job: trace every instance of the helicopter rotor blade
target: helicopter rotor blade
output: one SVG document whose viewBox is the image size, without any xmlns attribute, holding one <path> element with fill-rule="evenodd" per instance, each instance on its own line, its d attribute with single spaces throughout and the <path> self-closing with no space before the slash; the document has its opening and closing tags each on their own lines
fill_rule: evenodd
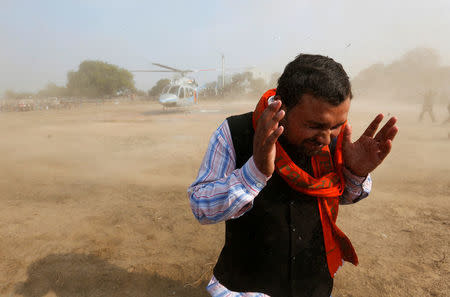
<svg viewBox="0 0 450 297">
<path fill-rule="evenodd" d="M 171 70 L 175 72 L 187 72 L 182 70 L 181 70 L 168 66 L 157 63 L 152 63 L 153 65 L 161 67 L 167 69 Z M 187 71 L 189 71 L 188 69 Z"/>
<path fill-rule="evenodd" d="M 129 72 L 175 72 L 177 71 L 163 70 L 132 70 Z"/>
<path fill-rule="evenodd" d="M 198 70 L 193 70 L 193 72 L 197 72 L 210 71 L 217 71 L 220 69 L 196 69 Z"/>
</svg>

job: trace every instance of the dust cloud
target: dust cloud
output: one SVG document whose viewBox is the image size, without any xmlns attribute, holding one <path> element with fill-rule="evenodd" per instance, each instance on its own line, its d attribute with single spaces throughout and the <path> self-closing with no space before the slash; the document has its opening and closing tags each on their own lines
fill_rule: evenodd
<svg viewBox="0 0 450 297">
<path fill-rule="evenodd" d="M 422 102 L 428 93 L 433 92 L 434 102 L 444 104 L 450 104 L 450 66 L 443 63 L 438 50 L 431 48 L 414 48 L 390 63 L 376 63 L 362 70 L 352 81 L 353 87 L 355 94 L 364 98 L 379 101 L 388 101 L 394 103 L 399 102 L 407 104 L 413 104 Z"/>
<path fill-rule="evenodd" d="M 227 116 L 252 110 L 258 98 L 235 97 L 202 101 L 190 109 L 165 111 L 155 103 L 126 101 L 100 104 L 85 104 L 72 109 L 0 113 L 0 129 L 3 140 L 0 146 L 2 170 L 0 174 L 1 205 L 0 220 L 0 296 L 81 296 L 121 296 L 207 296 L 204 288 L 223 244 L 224 225 L 201 226 L 196 222 L 190 210 L 186 189 L 195 177 L 211 134 Z M 379 111 L 399 117 L 400 131 L 391 154 L 382 166 L 373 173 L 374 187 L 370 198 L 352 206 L 342 206 L 338 223 L 352 240 L 360 258 L 360 266 L 345 265 L 337 275 L 333 296 L 448 296 L 450 264 L 449 257 L 450 170 L 448 125 L 433 123 L 428 119 L 418 122 L 421 102 L 391 101 L 387 105 L 361 96 L 354 97 L 350 116 L 355 138 Z M 436 105 L 436 117 L 442 119 L 447 115 Z"/>
</svg>

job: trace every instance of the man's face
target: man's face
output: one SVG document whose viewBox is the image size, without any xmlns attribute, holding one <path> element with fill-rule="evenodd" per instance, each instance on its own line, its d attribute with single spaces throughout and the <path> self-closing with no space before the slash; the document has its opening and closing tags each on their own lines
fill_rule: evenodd
<svg viewBox="0 0 450 297">
<path fill-rule="evenodd" d="M 330 144 L 332 138 L 337 137 L 340 132 L 342 126 L 347 119 L 348 112 L 350 107 L 350 98 L 348 98 L 339 105 L 334 106 L 309 94 L 304 94 L 299 103 L 287 112 L 285 117 L 281 122 L 285 129 L 282 136 L 289 146 L 296 153 L 304 154 L 308 156 L 312 156 L 316 154 L 321 150 L 323 146 Z"/>
</svg>

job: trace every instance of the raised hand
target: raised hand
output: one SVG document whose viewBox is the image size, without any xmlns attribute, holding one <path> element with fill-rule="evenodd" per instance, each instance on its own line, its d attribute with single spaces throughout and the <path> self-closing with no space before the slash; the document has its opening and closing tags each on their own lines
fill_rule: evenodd
<svg viewBox="0 0 450 297">
<path fill-rule="evenodd" d="M 253 158 L 256 166 L 262 173 L 268 177 L 273 174 L 275 167 L 276 148 L 275 144 L 278 138 L 284 132 L 284 126 L 279 125 L 279 121 L 285 116 L 285 112 L 280 109 L 282 104 L 280 100 L 276 100 L 270 104 L 264 111 L 258 120 L 253 141 Z"/>
<path fill-rule="evenodd" d="M 345 165 L 350 171 L 359 176 L 366 176 L 378 166 L 384 160 L 391 150 L 392 146 L 392 142 L 398 131 L 398 127 L 396 126 L 397 118 L 393 117 L 389 119 L 387 123 L 382 127 L 380 131 L 376 133 L 380 124 L 384 117 L 383 114 L 378 114 L 358 140 L 353 143 L 351 141 L 351 127 L 347 124 L 344 131 L 343 148 L 343 156 Z"/>
</svg>

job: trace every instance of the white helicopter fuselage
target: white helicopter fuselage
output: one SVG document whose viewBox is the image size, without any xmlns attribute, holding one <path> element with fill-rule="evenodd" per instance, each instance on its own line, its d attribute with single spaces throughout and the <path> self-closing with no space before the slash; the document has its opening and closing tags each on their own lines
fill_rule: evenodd
<svg viewBox="0 0 450 297">
<path fill-rule="evenodd" d="M 182 107 L 192 105 L 198 103 L 198 97 L 197 89 L 196 85 L 192 84 L 193 83 L 183 84 L 172 83 L 165 87 L 163 91 L 159 97 L 159 103 L 166 107 Z"/>
</svg>

